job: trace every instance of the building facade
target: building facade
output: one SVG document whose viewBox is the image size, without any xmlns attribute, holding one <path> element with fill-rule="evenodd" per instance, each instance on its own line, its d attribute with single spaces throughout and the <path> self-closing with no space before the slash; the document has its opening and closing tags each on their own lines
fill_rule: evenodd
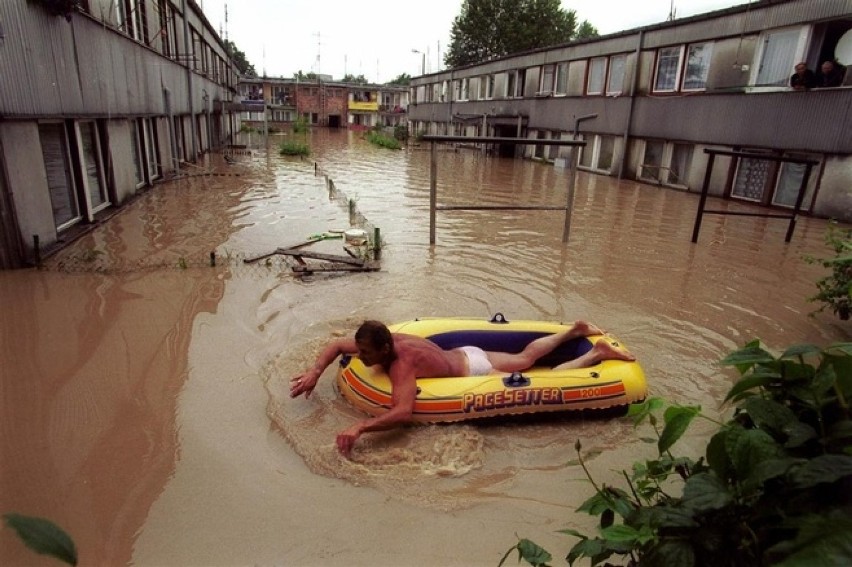
<svg viewBox="0 0 852 567">
<path fill-rule="evenodd" d="M 260 78 L 242 78 L 238 87 L 239 101 L 237 108 L 241 113 L 242 122 L 253 127 L 261 127 L 264 123 L 270 128 L 280 129 L 301 117 L 310 125 L 338 128 L 366 129 L 378 126 L 407 126 L 407 111 L 409 104 L 409 90 L 406 86 L 366 85 L 335 82 L 329 77 L 303 80 L 264 77 Z"/>
<path fill-rule="evenodd" d="M 559 46 L 522 53 L 412 79 L 409 123 L 415 133 L 548 139 L 582 139 L 587 142 L 578 159 L 582 170 L 691 191 L 701 191 L 709 158 L 704 149 L 746 151 L 757 155 L 741 158 L 723 155 L 715 159 L 710 182 L 710 194 L 768 207 L 793 208 L 802 182 L 805 165 L 759 159 L 761 155 L 817 161 L 804 196 L 803 211 L 852 223 L 852 72 L 847 73 L 840 86 L 799 91 L 788 86 L 796 64 L 803 61 L 816 73 L 826 59 L 852 65 L 852 0 L 764 0 L 736 7 Z M 560 163 L 570 151 L 552 146 L 507 146 L 497 152 Z"/>
<path fill-rule="evenodd" d="M 224 45 L 194 0 L 81 0 L 57 11 L 54 7 L 63 3 L 40 0 L 5 0 L 0 3 L 0 113 L 0 268 L 21 267 L 80 234 L 139 193 L 211 148 L 225 143 L 239 126 L 238 116 L 226 110 L 236 92 L 238 73 Z"/>
</svg>

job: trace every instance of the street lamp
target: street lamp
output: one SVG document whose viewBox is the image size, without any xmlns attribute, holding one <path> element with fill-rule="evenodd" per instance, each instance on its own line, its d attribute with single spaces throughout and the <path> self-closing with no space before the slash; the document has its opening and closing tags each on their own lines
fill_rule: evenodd
<svg viewBox="0 0 852 567">
<path fill-rule="evenodd" d="M 422 51 L 415 49 L 411 49 L 412 54 L 413 53 L 418 53 L 422 54 L 421 75 L 425 75 L 426 55 L 426 53 Z"/>
</svg>

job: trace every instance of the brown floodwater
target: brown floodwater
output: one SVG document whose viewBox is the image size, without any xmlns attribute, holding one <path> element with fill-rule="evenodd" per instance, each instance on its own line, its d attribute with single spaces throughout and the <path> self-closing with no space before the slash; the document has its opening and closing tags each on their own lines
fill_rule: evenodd
<svg viewBox="0 0 852 567">
<path fill-rule="evenodd" d="M 310 364 L 329 337 L 350 333 L 367 317 L 394 322 L 425 316 L 490 316 L 499 311 L 510 319 L 591 320 L 617 336 L 641 360 L 652 394 L 680 403 L 699 404 L 710 417 L 726 411 L 719 404 L 735 376 L 715 365 L 726 353 L 756 337 L 774 351 L 802 341 L 822 345 L 851 338 L 850 327 L 807 301 L 825 269 L 802 258 L 827 255 L 825 219 L 800 219 L 791 243 L 785 244 L 786 221 L 736 216 L 706 216 L 697 245 L 690 242 L 698 196 L 580 172 L 569 244 L 561 244 L 564 215 L 557 211 L 438 211 L 435 246 L 429 246 L 429 152 L 420 147 L 398 152 L 371 147 L 353 132 L 319 130 L 311 134 L 312 157 L 307 160 L 280 157 L 247 139 L 254 149 L 231 164 L 213 155 L 181 179 L 156 186 L 95 230 L 48 260 L 43 269 L 0 273 L 0 376 L 2 440 L 0 511 L 48 517 L 73 536 L 83 565 L 495 565 L 518 537 L 529 537 L 562 558 L 575 540 L 555 532 L 563 528 L 592 529 L 591 519 L 574 511 L 591 492 L 572 447 L 581 439 L 590 470 L 601 482 L 618 483 L 621 469 L 653 452 L 627 420 L 567 416 L 408 428 L 363 436 L 350 461 L 337 456 L 334 434 L 361 416 L 336 395 L 331 367 L 310 400 L 288 398 L 288 378 Z M 474 150 L 439 152 L 438 187 L 440 204 L 559 205 L 564 204 L 569 174 L 550 165 L 491 157 Z M 380 228 L 383 244 L 381 272 L 296 277 L 283 256 L 248 264 L 242 261 L 353 223 Z M 0 564 L 53 565 L 56 561 L 29 552 L 7 527 L 0 530 Z M 676 448 L 696 457 L 711 426 L 699 422 Z M 317 251 L 341 255 L 342 241 L 329 239 L 310 246 Z"/>
</svg>

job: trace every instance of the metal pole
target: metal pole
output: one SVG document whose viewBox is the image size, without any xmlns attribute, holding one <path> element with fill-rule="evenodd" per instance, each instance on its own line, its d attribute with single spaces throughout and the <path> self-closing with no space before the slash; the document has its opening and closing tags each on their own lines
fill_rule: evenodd
<svg viewBox="0 0 852 567">
<path fill-rule="evenodd" d="M 715 158 L 715 154 L 708 152 L 709 156 L 698 209 L 696 216 L 692 238 L 692 243 L 697 243 L 699 233 L 708 193 L 711 176 Z"/>
<path fill-rule="evenodd" d="M 574 198 L 577 171 L 576 160 L 576 146 L 570 146 L 569 158 L 570 162 L 569 167 L 569 180 L 567 201 L 565 211 L 565 219 L 562 240 L 562 244 L 567 244 L 569 240 L 570 229 Z"/>
<path fill-rule="evenodd" d="M 171 93 L 169 89 L 164 87 L 163 89 L 165 112 L 168 117 L 170 140 L 171 143 L 173 164 L 176 176 L 180 176 L 180 158 L 177 153 L 177 133 L 175 128 L 174 117 L 171 102 Z"/>
<path fill-rule="evenodd" d="M 786 235 L 785 242 L 790 243 L 795 227 L 797 221 L 797 217 L 801 207 L 807 187 L 807 186 L 812 169 L 812 164 L 808 163 L 806 167 L 802 182 L 794 209 Z"/>
<path fill-rule="evenodd" d="M 195 131 L 195 122 L 193 98 L 193 92 L 192 76 L 193 72 L 189 60 L 190 38 L 186 0 L 182 0 L 183 24 L 185 48 L 187 57 L 186 59 L 188 99 L 188 107 L 193 131 L 192 142 L 193 156 L 191 161 L 195 161 L 198 155 Z"/>
<path fill-rule="evenodd" d="M 436 180 L 437 170 L 437 149 L 436 142 L 432 140 L 431 145 L 430 183 L 430 246 L 435 244 L 436 215 L 437 195 L 437 184 Z"/>
</svg>

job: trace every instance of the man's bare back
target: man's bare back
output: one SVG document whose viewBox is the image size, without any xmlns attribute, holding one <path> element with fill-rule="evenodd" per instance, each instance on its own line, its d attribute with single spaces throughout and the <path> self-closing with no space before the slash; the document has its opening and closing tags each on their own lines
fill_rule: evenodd
<svg viewBox="0 0 852 567">
<path fill-rule="evenodd" d="M 440 377 L 463 376 L 467 374 L 467 360 L 463 352 L 457 349 L 445 350 L 428 340 L 417 336 L 397 333 L 392 335 L 397 358 L 388 370 L 389 374 L 393 374 L 395 366 L 399 364 L 412 368 L 416 378 L 425 377 Z"/>
</svg>

